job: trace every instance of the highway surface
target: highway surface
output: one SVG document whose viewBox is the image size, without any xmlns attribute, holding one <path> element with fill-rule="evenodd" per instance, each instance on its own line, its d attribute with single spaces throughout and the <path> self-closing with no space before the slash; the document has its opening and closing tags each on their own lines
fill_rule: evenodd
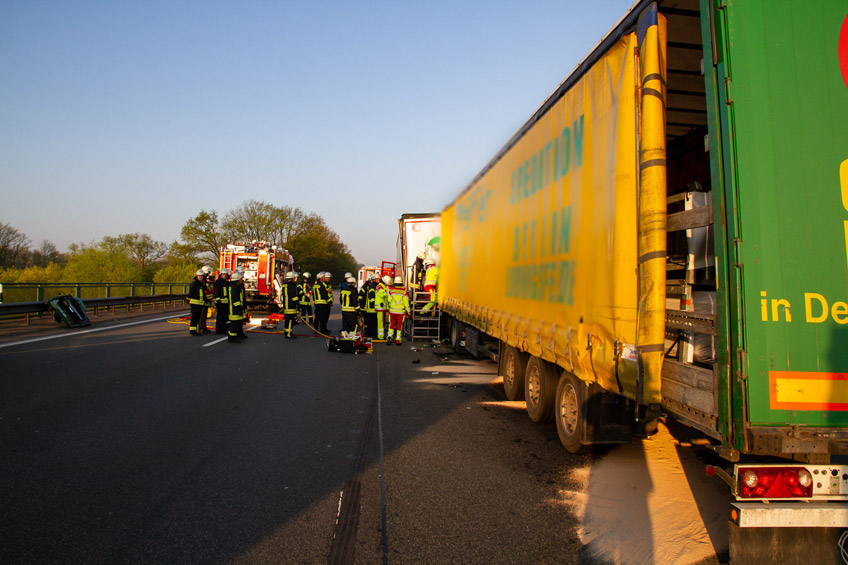
<svg viewBox="0 0 848 565">
<path fill-rule="evenodd" d="M 173 322 L 179 311 L 157 311 L 125 317 L 99 316 L 88 329 L 34 328 L 20 333 L 4 325 L 0 353 L 0 563 L 600 563 L 579 539 L 579 520 L 562 494 L 579 490 L 571 476 L 592 464 L 593 456 L 575 457 L 560 448 L 554 425 L 532 425 L 519 403 L 506 402 L 495 364 L 408 341 L 398 348 L 377 343 L 373 355 L 327 353 L 324 340 L 298 325 L 299 340 L 285 340 L 280 334 L 251 331 L 245 343 L 231 345 L 214 334 L 192 338 L 185 324 Z M 329 327 L 340 329 L 340 314 L 334 311 Z"/>
</svg>

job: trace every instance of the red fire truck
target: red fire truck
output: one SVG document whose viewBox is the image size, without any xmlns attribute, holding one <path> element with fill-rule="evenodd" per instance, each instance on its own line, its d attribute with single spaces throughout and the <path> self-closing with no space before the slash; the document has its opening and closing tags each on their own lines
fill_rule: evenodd
<svg viewBox="0 0 848 565">
<path fill-rule="evenodd" d="M 261 241 L 253 241 L 249 243 L 241 242 L 232 243 L 221 249 L 220 258 L 220 268 L 227 268 L 235 272 L 238 268 L 243 268 L 247 303 L 248 307 L 274 310 L 278 309 L 277 298 L 284 281 L 285 273 L 293 270 L 293 256 L 286 249 Z"/>
</svg>

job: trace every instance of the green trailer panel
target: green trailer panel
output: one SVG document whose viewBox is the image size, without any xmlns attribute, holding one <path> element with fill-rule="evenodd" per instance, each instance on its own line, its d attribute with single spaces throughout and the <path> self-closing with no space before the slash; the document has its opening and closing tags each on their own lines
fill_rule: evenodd
<svg viewBox="0 0 848 565">
<path fill-rule="evenodd" d="M 723 144 L 725 183 L 734 205 L 728 206 L 727 235 L 731 285 L 729 313 L 731 326 L 743 329 L 732 360 L 736 391 L 746 388 L 743 406 L 752 425 L 794 425 L 831 427 L 848 426 L 848 197 L 848 186 L 841 186 L 840 169 L 848 158 L 848 89 L 839 68 L 839 35 L 848 13 L 847 0 L 823 0 L 815 2 L 738 0 L 725 2 L 716 12 L 719 86 L 726 101 L 720 110 L 724 129 L 730 132 L 730 143 Z"/>
</svg>

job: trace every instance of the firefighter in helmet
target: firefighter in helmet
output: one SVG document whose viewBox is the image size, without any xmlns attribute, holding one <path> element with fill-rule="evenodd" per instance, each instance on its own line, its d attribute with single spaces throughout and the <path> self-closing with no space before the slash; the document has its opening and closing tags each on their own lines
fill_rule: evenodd
<svg viewBox="0 0 848 565">
<path fill-rule="evenodd" d="M 243 330 L 243 326 L 244 322 L 247 317 L 247 312 L 245 292 L 243 282 L 243 273 L 237 270 L 231 277 L 230 283 L 227 287 L 227 294 L 229 309 L 228 338 L 228 342 L 233 343 L 241 343 L 242 339 L 246 339 L 247 337 Z"/>
<path fill-rule="evenodd" d="M 227 333 L 227 327 L 229 320 L 229 310 L 227 288 L 229 285 L 229 280 L 232 273 L 230 269 L 226 268 L 220 269 L 218 277 L 213 284 L 213 296 L 216 306 L 216 334 L 222 335 Z"/>
<path fill-rule="evenodd" d="M 296 281 L 296 274 L 290 271 L 285 274 L 285 282 L 282 288 L 282 305 L 284 317 L 284 322 L 285 338 L 290 339 L 297 339 L 293 332 L 293 325 L 298 311 L 301 291 Z"/>
<path fill-rule="evenodd" d="M 299 306 L 301 316 L 304 322 L 310 325 L 314 325 L 312 303 L 311 305 L 312 291 L 312 286 L 309 279 L 312 275 L 308 272 L 302 273 L 300 282 L 298 283 L 301 290 Z"/>
<path fill-rule="evenodd" d="M 438 277 L 439 272 L 434 260 L 430 258 L 426 258 L 423 263 L 426 269 L 424 280 L 424 291 L 428 293 L 429 301 L 422 309 L 422 314 L 427 315 L 433 313 L 436 306 Z"/>
<path fill-rule="evenodd" d="M 342 313 L 342 330 L 345 334 L 349 332 L 355 332 L 357 328 L 357 314 L 359 309 L 358 298 L 358 291 L 355 277 L 349 276 L 346 280 L 346 285 L 340 292 L 340 302 Z"/>
<path fill-rule="evenodd" d="M 386 331 L 385 327 L 388 321 L 387 316 L 387 309 L 388 289 L 391 282 L 391 276 L 385 275 L 377 283 L 375 294 L 375 306 L 377 326 L 377 339 L 381 340 L 385 339 Z"/>
<path fill-rule="evenodd" d="M 205 313 L 208 306 L 206 291 L 206 279 L 207 275 L 203 269 L 198 269 L 189 287 L 188 296 L 191 311 L 189 328 L 190 330 L 190 335 L 196 336 L 201 335 L 206 332 L 206 322 Z"/>
</svg>

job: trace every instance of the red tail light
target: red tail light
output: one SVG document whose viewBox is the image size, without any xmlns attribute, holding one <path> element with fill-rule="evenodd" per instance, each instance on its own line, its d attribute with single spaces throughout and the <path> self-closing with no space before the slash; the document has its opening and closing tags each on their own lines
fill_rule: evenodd
<svg viewBox="0 0 848 565">
<path fill-rule="evenodd" d="M 753 499 L 774 499 L 807 498 L 812 496 L 812 477 L 809 471 L 802 467 L 745 467 L 739 466 L 737 470 L 737 491 L 739 497 Z"/>
</svg>

